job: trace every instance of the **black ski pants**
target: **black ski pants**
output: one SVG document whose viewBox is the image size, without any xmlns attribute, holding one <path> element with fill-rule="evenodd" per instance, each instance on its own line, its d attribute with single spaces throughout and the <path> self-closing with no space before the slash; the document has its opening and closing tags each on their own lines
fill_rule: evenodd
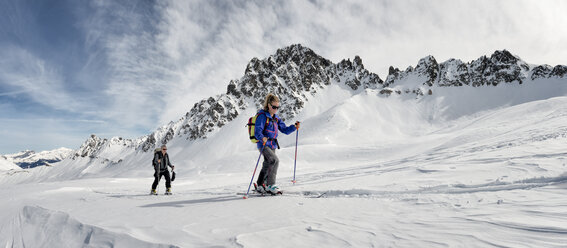
<svg viewBox="0 0 567 248">
<path fill-rule="evenodd" d="M 170 174 L 168 170 L 164 170 L 166 171 L 161 171 L 158 176 L 158 173 L 154 173 L 154 181 L 152 185 L 152 189 L 154 190 L 157 188 L 159 180 L 160 180 L 162 176 L 164 176 L 166 181 L 166 188 L 171 188 L 171 181 Z"/>
</svg>

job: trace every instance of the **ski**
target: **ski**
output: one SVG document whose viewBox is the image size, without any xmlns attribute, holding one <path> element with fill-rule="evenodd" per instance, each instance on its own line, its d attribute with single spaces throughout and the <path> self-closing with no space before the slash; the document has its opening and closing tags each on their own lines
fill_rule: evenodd
<svg viewBox="0 0 567 248">
<path fill-rule="evenodd" d="M 274 196 L 283 195 L 283 192 L 281 191 L 278 192 L 274 194 L 270 193 L 251 193 L 247 195 L 246 193 L 237 193 L 237 195 L 244 196 L 253 197 L 257 197 Z"/>
<path fill-rule="evenodd" d="M 276 193 L 269 192 L 265 191 L 265 185 L 262 186 L 262 189 L 264 190 L 258 190 L 258 186 L 255 182 L 253 185 L 254 186 L 254 190 L 253 193 L 255 193 L 265 195 L 275 195 L 280 194 L 280 195 L 284 193 L 281 191 L 279 191 Z"/>
<path fill-rule="evenodd" d="M 153 192 L 152 192 L 148 195 L 153 195 L 158 196 L 159 195 L 156 191 L 155 193 Z M 162 195 L 172 195 L 174 194 L 170 192 L 166 192 Z"/>
</svg>

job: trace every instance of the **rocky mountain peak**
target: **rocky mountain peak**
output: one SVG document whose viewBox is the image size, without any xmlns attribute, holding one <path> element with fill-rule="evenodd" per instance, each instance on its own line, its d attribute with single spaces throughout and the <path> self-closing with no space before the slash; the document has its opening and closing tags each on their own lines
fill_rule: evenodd
<svg viewBox="0 0 567 248">
<path fill-rule="evenodd" d="M 91 135 L 81 146 L 76 152 L 73 156 L 73 158 L 80 157 L 94 157 L 96 153 L 100 148 L 101 145 L 107 141 L 108 140 L 100 138 L 95 135 L 96 134 L 91 134 Z"/>
<path fill-rule="evenodd" d="M 365 69 L 361 59 L 357 54 L 352 63 L 349 59 L 343 60 L 336 65 L 335 68 L 336 73 L 334 77 L 335 81 L 343 83 L 348 86 L 353 90 L 366 89 L 372 89 L 381 88 L 384 83 L 382 79 L 376 74 L 372 73 Z"/>
<path fill-rule="evenodd" d="M 549 65 L 540 65 L 535 67 L 534 67 L 531 72 L 531 77 L 529 77 L 533 80 L 537 79 L 554 78 L 562 78 L 566 76 L 567 74 L 567 66 L 562 65 L 558 65 L 554 67 L 553 67 Z"/>
<path fill-rule="evenodd" d="M 488 85 L 496 86 L 501 83 L 511 83 L 516 82 L 520 84 L 524 82 L 530 73 L 530 66 L 518 57 L 513 55 L 507 50 L 496 51 L 489 57 L 483 56 L 466 64 L 456 59 L 451 59 L 439 64 L 433 56 L 428 56 L 420 59 L 415 68 L 410 66 L 406 71 L 402 72 L 396 68 L 390 67 L 388 78 L 385 83 L 386 87 L 394 86 L 398 82 L 403 82 L 409 80 L 418 80 L 417 85 L 432 87 L 436 85 L 444 87 L 451 86 L 460 86 L 467 85 L 477 87 Z M 539 67 L 536 73 L 532 74 L 532 79 L 538 77 L 551 75 L 551 68 L 545 67 Z"/>
<path fill-rule="evenodd" d="M 357 55 L 356 55 L 353 61 L 353 65 L 358 69 L 356 70 L 363 70 L 364 68 L 364 64 L 363 66 L 362 59 Z"/>
<path fill-rule="evenodd" d="M 505 50 L 499 51 L 497 50 L 491 55 L 490 60 L 493 64 L 514 64 L 521 60 L 520 59 L 510 53 L 509 51 Z"/>
<path fill-rule="evenodd" d="M 439 74 L 439 65 L 434 57 L 430 55 L 419 60 L 419 61 L 415 69 L 419 76 L 423 77 L 426 81 L 422 83 L 429 86 L 433 86 Z"/>
<path fill-rule="evenodd" d="M 377 89 L 386 96 L 395 92 L 399 94 L 414 94 L 418 95 L 433 94 L 434 87 L 444 87 L 467 86 L 478 87 L 503 83 L 521 83 L 530 76 L 532 80 L 537 78 L 562 77 L 567 74 L 567 66 L 539 66 L 530 71 L 530 67 L 523 61 L 506 50 L 496 51 L 489 57 L 483 56 L 468 63 L 453 59 L 440 63 L 432 56 L 427 56 L 419 60 L 415 67 L 409 66 L 404 72 L 391 66 L 385 82 L 376 74 L 366 70 L 360 56 L 355 56 L 353 60 L 345 59 L 336 64 L 320 56 L 310 49 L 298 43 L 278 50 L 274 54 L 264 59 L 254 58 L 248 63 L 241 78 L 232 80 L 227 84 L 226 93 L 204 99 L 196 103 L 192 107 L 179 121 L 170 123 L 160 128 L 153 133 L 135 140 L 112 139 L 112 140 L 101 139 L 93 135 L 81 146 L 74 157 L 97 157 L 106 146 L 117 145 L 136 148 L 145 152 L 168 142 L 175 138 L 184 138 L 188 141 L 205 138 L 235 119 L 247 109 L 252 108 L 257 110 L 261 109 L 264 98 L 269 92 L 278 95 L 285 106 L 278 114 L 284 121 L 291 120 L 300 112 L 309 97 L 315 95 L 322 89 L 332 84 L 336 84 L 348 87 L 355 93 L 368 89 Z"/>
<path fill-rule="evenodd" d="M 268 58 L 268 61 L 274 59 L 275 59 L 276 64 L 280 65 L 287 64 L 291 62 L 295 63 L 297 65 L 302 64 L 309 63 L 314 60 L 324 60 L 324 63 L 331 62 L 316 54 L 314 51 L 309 48 L 305 47 L 300 44 L 296 44 L 280 49 L 278 49 L 276 53 Z"/>
<path fill-rule="evenodd" d="M 308 95 L 314 95 L 321 89 L 333 83 L 346 85 L 354 91 L 365 89 L 388 89 L 381 92 L 388 94 L 395 91 L 400 94 L 404 92 L 422 95 L 426 92 L 433 93 L 428 87 L 440 86 L 442 87 L 467 85 L 471 86 L 494 85 L 516 81 L 521 82 L 525 79 L 529 66 L 506 50 L 497 51 L 489 57 L 483 56 L 469 63 L 464 63 L 460 60 L 452 59 L 439 64 L 433 56 L 427 56 L 419 60 L 415 68 L 410 66 L 403 72 L 396 68 L 390 67 L 386 82 L 382 81 L 379 76 L 365 69 L 360 56 L 355 56 L 353 60 L 345 59 L 336 64 L 318 55 L 312 50 L 299 44 L 277 49 L 276 53 L 264 59 L 253 58 L 246 67 L 243 78 L 229 81 L 225 94 L 207 98 L 195 104 L 191 110 L 178 122 L 167 125 L 150 135 L 145 137 L 142 146 L 144 151 L 168 142 L 176 136 L 184 136 L 189 140 L 201 139 L 235 119 L 242 111 L 250 107 L 261 109 L 264 97 L 269 93 L 275 93 L 287 105 L 278 114 L 285 121 L 293 118 L 303 107 Z M 418 88 L 401 88 L 396 90 L 397 85 L 408 80 L 414 81 L 411 85 L 418 85 Z M 552 75 L 548 67 L 540 75 Z"/>
<path fill-rule="evenodd" d="M 161 144 L 165 144 L 175 136 L 186 136 L 188 140 L 204 138 L 210 133 L 215 131 L 234 119 L 244 110 L 250 107 L 261 109 L 264 98 L 269 92 L 277 95 L 286 106 L 277 114 L 285 121 L 294 118 L 303 107 L 308 96 L 314 95 L 321 89 L 333 83 L 344 84 L 356 91 L 368 88 L 378 88 L 383 82 L 377 75 L 364 69 L 361 58 L 356 55 L 353 61 L 344 60 L 336 64 L 320 56 L 310 49 L 299 44 L 295 44 L 290 46 L 278 49 L 276 53 L 264 59 L 253 58 L 246 67 L 243 78 L 229 81 L 225 94 L 207 98 L 195 104 L 191 110 L 178 122 L 170 125 L 162 131 L 157 131 L 147 137 L 142 146 L 144 151 Z"/>
</svg>

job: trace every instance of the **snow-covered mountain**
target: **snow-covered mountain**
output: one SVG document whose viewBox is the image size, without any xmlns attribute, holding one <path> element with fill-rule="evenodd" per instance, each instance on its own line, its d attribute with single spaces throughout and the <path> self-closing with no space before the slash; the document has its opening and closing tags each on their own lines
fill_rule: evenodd
<svg viewBox="0 0 567 248">
<path fill-rule="evenodd" d="M 109 163 L 116 163 L 122 159 L 107 154 L 117 154 L 116 149 L 140 152 L 147 152 L 163 144 L 167 144 L 174 138 L 186 140 L 188 144 L 199 139 L 204 139 L 215 133 L 242 114 L 249 114 L 259 109 L 266 94 L 270 92 L 276 93 L 286 105 L 279 114 L 284 121 L 294 119 L 302 110 L 309 98 L 317 97 L 319 92 L 333 84 L 346 89 L 353 95 L 368 89 L 377 89 L 381 95 L 387 96 L 393 93 L 408 95 L 412 97 L 435 94 L 436 89 L 447 87 L 489 87 L 504 84 L 518 84 L 550 79 L 564 79 L 567 73 L 567 66 L 530 65 L 505 50 L 495 52 L 489 57 L 483 56 L 466 64 L 454 58 L 439 64 L 432 55 L 421 59 L 415 67 L 410 66 L 404 71 L 391 67 L 385 82 L 376 74 L 365 69 L 359 55 L 352 60 L 343 60 L 336 64 L 318 55 L 308 48 L 298 44 L 280 49 L 273 55 L 264 59 L 253 58 L 246 67 L 243 78 L 229 82 L 226 93 L 208 98 L 194 104 L 190 111 L 176 121 L 163 126 L 151 134 L 135 139 L 124 139 L 117 137 L 110 139 L 103 139 L 93 135 L 70 157 L 74 159 L 81 157 L 98 158 Z M 130 152 L 117 152 L 125 155 Z"/>
<path fill-rule="evenodd" d="M 405 71 L 401 71 L 397 68 L 390 67 L 388 76 L 384 85 L 391 86 L 398 92 L 414 93 L 423 94 L 434 86 L 446 87 L 451 86 L 471 86 L 475 87 L 488 86 L 496 86 L 503 83 L 514 83 L 521 84 L 527 81 L 532 81 L 537 79 L 562 78 L 567 74 L 567 66 L 559 65 L 552 67 L 548 65 L 540 65 L 536 66 L 528 64 L 506 50 L 494 52 L 490 57 L 483 56 L 478 59 L 465 64 L 460 60 L 454 58 L 439 64 L 433 56 L 428 56 L 420 60 L 415 68 L 410 66 Z"/>
<path fill-rule="evenodd" d="M 196 171 L 212 167 L 209 157 L 216 154 L 211 150 L 202 148 L 221 139 L 226 156 L 236 156 L 250 148 L 241 145 L 245 137 L 245 128 L 231 128 L 244 126 L 248 118 L 259 109 L 266 94 L 272 92 L 279 96 L 284 106 L 279 113 L 284 121 L 316 119 L 321 125 L 341 117 L 340 122 L 352 114 L 370 114 L 370 121 L 380 121 L 381 115 L 390 113 L 374 113 L 394 106 L 399 99 L 408 100 L 407 104 L 417 101 L 421 110 L 420 117 L 429 123 L 415 122 L 426 125 L 447 121 L 488 110 L 562 95 L 567 71 L 567 66 L 531 65 L 505 50 L 495 52 L 489 57 L 483 56 L 466 64 L 454 58 L 439 64 L 432 55 L 419 60 L 415 67 L 410 66 L 404 71 L 391 67 L 385 82 L 376 74 L 366 70 L 359 56 L 334 63 L 318 55 L 309 48 L 297 44 L 277 50 L 275 54 L 263 59 L 253 58 L 245 68 L 243 77 L 230 81 L 224 94 L 213 96 L 195 103 L 191 109 L 177 121 L 173 121 L 159 128 L 151 134 L 135 139 L 116 137 L 108 139 L 92 135 L 61 164 L 67 165 L 57 169 L 56 176 L 37 176 L 45 180 L 83 177 L 118 176 L 136 176 L 145 174 L 154 149 L 162 144 L 174 145 L 168 152 L 185 161 L 186 167 Z M 340 114 L 321 119 L 325 111 L 333 111 L 334 106 L 341 105 L 353 97 L 367 94 L 372 98 L 386 100 L 377 107 L 362 112 L 364 108 L 352 109 L 352 113 Z M 381 131 L 370 135 L 377 140 L 384 140 L 390 133 Z M 420 131 L 423 126 L 392 122 L 390 129 L 402 124 Z M 335 130 L 351 137 L 353 127 L 343 127 L 351 130 Z M 326 136 L 325 128 L 311 131 Z M 406 109 L 395 108 L 390 111 L 408 112 Z"/>
<path fill-rule="evenodd" d="M 14 164 L 15 164 L 22 168 L 33 168 L 39 166 L 49 165 L 60 161 L 70 156 L 74 151 L 74 150 L 64 147 L 49 151 L 44 151 L 36 153 L 35 151 L 28 150 L 13 154 L 2 155 L 2 157 Z"/>
<path fill-rule="evenodd" d="M 121 146 L 146 152 L 167 143 L 175 137 L 184 138 L 190 141 L 205 138 L 209 135 L 233 120 L 249 107 L 260 108 L 263 99 L 268 92 L 276 93 L 287 106 L 279 113 L 283 120 L 295 117 L 302 108 L 309 97 L 316 95 L 318 91 L 332 84 L 344 85 L 356 92 L 366 89 L 377 89 L 383 83 L 379 76 L 364 69 L 361 60 L 357 55 L 352 63 L 349 59 L 336 64 L 314 53 L 311 49 L 298 45 L 294 45 L 278 50 L 275 54 L 264 60 L 252 59 L 245 69 L 244 76 L 240 79 L 229 82 L 226 93 L 205 99 L 197 103 L 183 116 L 178 121 L 170 123 L 160 128 L 153 133 L 135 140 L 116 138 L 109 140 L 91 136 L 72 157 L 96 157 L 100 155 L 110 146 Z"/>
<path fill-rule="evenodd" d="M 0 171 L 3 170 L 17 170 L 21 169 L 21 168 L 9 160 L 5 157 L 4 156 L 0 156 Z"/>
<path fill-rule="evenodd" d="M 301 45 L 282 48 L 266 59 L 251 59 L 242 78 L 229 82 L 226 93 L 197 102 L 186 115 L 146 136 L 131 140 L 119 138 L 103 139 L 93 135 L 70 157 L 50 167 L 42 166 L 19 173 L 0 172 L 0 198 L 9 199 L 0 206 L 0 244 L 8 247 L 47 246 L 100 246 L 104 244 L 137 247 L 441 247 L 563 247 L 567 240 L 567 224 L 565 189 L 567 185 L 565 142 L 567 138 L 567 79 L 564 66 L 531 65 L 503 50 L 467 63 L 452 59 L 438 64 L 431 55 L 404 71 L 392 68 L 385 81 L 365 69 L 359 57 L 334 64 Z M 288 124 L 302 120 L 300 132 L 279 137 L 281 148 L 277 153 L 280 161 L 277 182 L 285 192 L 279 197 L 251 197 L 245 201 L 237 192 L 246 193 L 259 152 L 248 139 L 245 124 L 268 92 L 276 92 L 282 99 L 282 116 Z M 165 142 L 177 175 L 172 196 L 148 196 L 152 181 L 151 150 Z M 158 189 L 160 195 L 164 191 L 163 180 Z M 299 141 L 295 162 L 296 136 Z M 111 206 L 113 211 L 100 211 Z M 290 183 L 295 174 L 297 183 Z"/>
</svg>

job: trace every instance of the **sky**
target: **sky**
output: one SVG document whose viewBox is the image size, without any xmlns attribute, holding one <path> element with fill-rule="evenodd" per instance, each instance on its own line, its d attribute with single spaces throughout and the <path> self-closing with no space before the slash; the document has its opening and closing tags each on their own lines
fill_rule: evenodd
<svg viewBox="0 0 567 248">
<path fill-rule="evenodd" d="M 208 97 L 224 93 L 230 80 L 241 78 L 248 62 L 253 58 L 266 59 L 280 48 L 299 43 L 314 50 L 318 54 L 334 62 L 360 55 L 366 68 L 385 79 L 390 65 L 402 69 L 416 65 L 420 58 L 433 54 L 439 63 L 454 58 L 467 62 L 504 48 L 530 64 L 567 65 L 567 1 L 557 0 L 534 1 L 530 0 L 388 0 L 365 1 L 345 0 L 234 1 L 208 0 L 198 1 L 100 0 L 2 0 L 0 6 L 0 154 L 8 154 L 26 150 L 44 151 L 64 147 L 76 149 L 92 134 L 105 138 L 115 137 L 136 138 L 152 133 L 158 127 L 179 119 L 197 102 Z"/>
</svg>

